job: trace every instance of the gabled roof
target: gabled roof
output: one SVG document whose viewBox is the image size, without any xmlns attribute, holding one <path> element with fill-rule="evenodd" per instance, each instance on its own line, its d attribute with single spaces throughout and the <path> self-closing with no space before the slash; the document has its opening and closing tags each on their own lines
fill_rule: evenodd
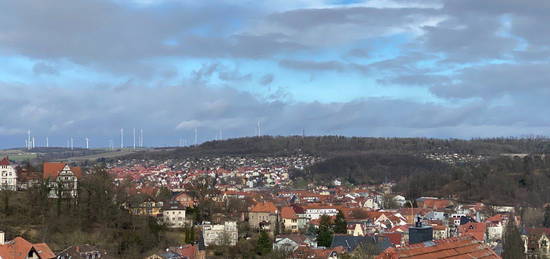
<svg viewBox="0 0 550 259">
<path fill-rule="evenodd" d="M 484 223 L 479 223 L 467 222 L 469 223 L 459 226 L 459 231 L 461 235 L 470 235 L 476 238 L 477 240 L 482 241 L 484 240 L 486 229 L 486 224 Z"/>
<path fill-rule="evenodd" d="M 198 253 L 199 250 L 198 245 L 186 244 L 185 245 L 178 247 L 170 247 L 169 250 L 173 252 L 178 254 L 184 258 L 195 258 L 195 254 Z"/>
<path fill-rule="evenodd" d="M 36 251 L 40 259 L 48 259 L 55 258 L 55 254 L 52 251 L 46 244 L 42 243 L 37 244 L 33 244 L 21 237 L 16 237 L 15 239 L 11 240 L 0 246 L 0 257 L 8 259 L 23 259 L 27 258 L 28 253 L 32 250 Z"/>
<path fill-rule="evenodd" d="M 174 201 L 170 202 L 164 203 L 164 206 L 161 208 L 165 211 L 170 210 L 186 210 L 186 207 L 182 205 L 178 202 L 172 202 Z"/>
<path fill-rule="evenodd" d="M 403 236 L 403 234 L 399 232 L 393 232 L 389 233 L 384 233 L 380 235 L 387 237 L 392 244 L 392 245 L 397 246 L 397 245 L 401 245 L 401 241 Z"/>
<path fill-rule="evenodd" d="M 366 243 L 374 244 L 380 249 L 380 251 L 392 246 L 390 241 L 388 237 L 380 236 L 363 236 L 341 235 L 334 235 L 331 243 L 331 247 L 336 247 L 341 246 L 345 248 L 349 252 L 355 251 L 359 245 L 363 244 L 363 248 L 366 249 Z"/>
<path fill-rule="evenodd" d="M 540 235 L 545 234 L 550 237 L 550 228 L 527 228 L 527 233 L 530 235 Z"/>
<path fill-rule="evenodd" d="M 284 207 L 282 208 L 281 209 L 281 217 L 285 219 L 298 219 L 298 215 L 297 217 L 296 213 L 292 207 Z"/>
<path fill-rule="evenodd" d="M 485 220 L 487 222 L 501 222 L 508 219 L 508 215 L 500 213 L 495 215 L 491 217 L 490 217 Z"/>
<path fill-rule="evenodd" d="M 319 248 L 314 248 L 306 246 L 301 246 L 292 254 L 296 258 L 300 258 L 319 259 L 323 259 L 330 258 L 328 257 L 334 254 L 332 253 L 340 254 L 344 253 L 345 249 L 341 246 L 333 248 L 325 248 L 327 249 Z"/>
<path fill-rule="evenodd" d="M 275 243 L 282 241 L 280 240 L 288 239 L 293 241 L 299 245 L 304 244 L 307 238 L 305 235 L 299 234 L 289 234 L 285 235 L 279 235 L 276 237 L 276 241 Z"/>
<path fill-rule="evenodd" d="M 8 157 L 4 157 L 0 162 L 0 166 L 9 166 L 10 164 Z"/>
<path fill-rule="evenodd" d="M 43 165 L 43 178 L 45 179 L 49 178 L 52 179 L 56 179 L 59 174 L 67 164 L 62 162 L 45 162 Z M 81 178 L 81 168 L 79 167 L 70 167 L 71 171 L 74 173 L 77 178 Z"/>
<path fill-rule="evenodd" d="M 271 202 L 262 202 L 256 204 L 251 208 L 250 212 L 261 212 L 272 213 L 276 213 L 277 211 L 277 207 Z"/>
<path fill-rule="evenodd" d="M 450 259 L 473 258 L 496 259 L 502 258 L 486 245 L 470 236 L 465 236 L 463 237 L 457 237 L 432 241 L 396 248 L 389 248 L 376 257 L 376 259 L 395 259 L 399 258 L 420 259 L 431 259 L 446 258 Z"/>
<path fill-rule="evenodd" d="M 87 244 L 83 244 L 81 245 L 74 245 L 67 248 L 57 254 L 59 257 L 59 255 L 66 256 L 65 258 L 70 258 L 68 257 L 73 256 L 73 258 L 78 258 L 80 255 L 80 253 L 100 253 L 102 259 L 103 258 L 112 258 L 107 256 L 107 254 L 106 250 L 100 248 L 92 245 Z"/>
<path fill-rule="evenodd" d="M 37 252 L 41 259 L 42 258 L 55 258 L 56 256 L 46 243 L 39 243 L 37 244 L 33 244 L 33 246 Z"/>
</svg>

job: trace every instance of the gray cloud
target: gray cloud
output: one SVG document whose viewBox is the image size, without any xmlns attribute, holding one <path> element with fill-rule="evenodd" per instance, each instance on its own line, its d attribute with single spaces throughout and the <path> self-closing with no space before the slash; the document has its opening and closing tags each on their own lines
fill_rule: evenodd
<svg viewBox="0 0 550 259">
<path fill-rule="evenodd" d="M 419 73 L 417 74 L 407 74 L 390 77 L 377 80 L 378 83 L 385 84 L 391 84 L 417 86 L 428 86 L 437 85 L 439 86 L 449 84 L 451 79 L 447 76 L 426 74 Z"/>
<path fill-rule="evenodd" d="M 354 48 L 346 53 L 345 56 L 348 57 L 363 58 L 367 58 L 369 57 L 369 53 L 367 50 L 363 49 Z"/>
<path fill-rule="evenodd" d="M 337 61 L 325 61 L 321 62 L 317 61 L 290 60 L 287 59 L 279 61 L 279 65 L 283 67 L 297 70 L 316 71 L 342 71 L 347 68 L 347 64 L 342 63 Z"/>
<path fill-rule="evenodd" d="M 228 82 L 238 82 L 249 81 L 253 78 L 251 73 L 241 73 L 237 67 L 231 68 L 223 64 L 217 63 L 212 63 L 210 64 L 203 64 L 200 69 L 193 71 L 191 77 L 191 81 L 204 82 L 208 81 L 214 74 L 218 74 L 217 75 L 219 79 Z"/>
<path fill-rule="evenodd" d="M 249 81 L 253 78 L 251 73 L 243 74 L 237 69 L 236 68 L 232 70 L 228 70 L 220 71 L 220 72 L 218 77 L 222 80 L 232 82 L 236 82 Z"/>
<path fill-rule="evenodd" d="M 53 75 L 58 75 L 59 73 L 58 69 L 57 69 L 53 66 L 45 63 L 39 62 L 41 63 L 36 63 L 33 67 L 33 73 L 37 74 L 38 75 L 46 74 Z"/>
<path fill-rule="evenodd" d="M 539 98 L 550 99 L 550 72 L 550 64 L 546 63 L 544 64 L 497 64 L 478 67 L 473 67 L 462 69 L 455 79 L 458 82 L 444 86 L 435 86 L 430 89 L 435 94 L 443 98 L 459 99 L 480 97 L 487 100 L 496 99 L 506 96 L 510 97 L 517 101 L 530 98 L 529 102 Z"/>
<path fill-rule="evenodd" d="M 119 128 L 144 128 L 149 146 L 170 144 L 181 136 L 192 137 L 192 128 L 198 127 L 201 140 L 211 139 L 220 128 L 224 129 L 224 135 L 235 137 L 253 135 L 256 121 L 261 119 L 267 134 L 279 135 L 298 134 L 304 127 L 310 134 L 340 134 L 364 136 L 393 136 L 472 137 L 484 133 L 481 129 L 500 128 L 503 133 L 518 134 L 537 133 L 547 127 L 549 120 L 544 113 L 530 113 L 545 106 L 538 104 L 531 106 L 492 106 L 482 102 L 472 102 L 456 106 L 448 106 L 430 103 L 419 103 L 411 101 L 374 98 L 335 103 L 266 101 L 252 95 L 229 88 L 213 88 L 203 85 L 188 85 L 154 88 L 137 86 L 130 82 L 116 87 L 90 87 L 72 89 L 58 88 L 35 88 L 27 86 L 1 85 L 2 90 L 8 94 L 0 105 L 1 110 L 12 110 L 0 119 L 0 123 L 5 126 L 0 131 L 0 137 L 6 145 L 21 145 L 17 135 L 23 140 L 26 129 L 31 128 L 36 136 L 49 136 L 61 146 L 70 135 L 76 138 L 90 137 L 99 145 L 107 145 L 109 139 L 116 139 Z M 28 98 L 20 99 L 21 93 Z M 529 112 L 530 116 L 523 116 Z"/>
<path fill-rule="evenodd" d="M 549 2 L 537 0 L 470 0 L 414 1 L 397 0 L 372 2 L 369 6 L 264 10 L 257 6 L 166 1 L 162 4 L 136 7 L 127 2 L 71 0 L 47 1 L 0 1 L 0 55 L 25 58 L 36 64 L 31 70 L 37 75 L 64 75 L 62 68 L 74 65 L 93 74 L 107 72 L 128 82 L 118 85 L 106 83 L 72 86 L 43 82 L 39 85 L 25 85 L 3 82 L 0 87 L 6 95 L 0 106 L 6 113 L 0 120 L 0 140 L 11 145 L 22 145 L 16 138 L 30 128 L 42 136 L 50 135 L 61 143 L 69 136 L 89 136 L 106 145 L 109 138 L 115 138 L 119 128 L 143 127 L 153 145 L 169 144 L 176 136 L 189 135 L 192 127 L 200 127 L 201 137 L 204 141 L 221 127 L 228 136 L 252 135 L 257 119 L 263 120 L 268 134 L 297 134 L 304 128 L 312 134 L 337 134 L 371 136 L 402 136 L 471 137 L 489 135 L 541 134 L 549 131 L 550 118 L 543 113 L 548 107 L 550 75 L 547 57 L 550 52 L 550 36 L 547 32 Z M 410 100 L 368 98 L 345 102 L 295 102 L 282 87 L 266 93 L 267 100 L 237 89 L 239 83 L 253 81 L 262 85 L 272 85 L 274 78 L 285 78 L 283 74 L 241 70 L 238 64 L 250 60 L 275 63 L 284 68 L 312 73 L 316 72 L 361 73 L 383 85 L 426 86 L 440 103 L 423 103 Z M 190 74 L 181 74 L 164 59 L 185 63 L 189 59 L 199 60 L 205 64 Z M 377 55 L 377 48 L 393 40 L 406 43 L 386 49 Z M 208 82 L 212 79 L 220 79 L 226 87 L 213 87 Z M 178 76 L 185 77 L 180 83 L 173 84 Z M 327 62 L 327 57 L 342 57 Z"/>
<path fill-rule="evenodd" d="M 259 81 L 260 84 L 266 86 L 266 85 L 270 85 L 274 80 L 274 75 L 272 74 L 267 74 L 263 76 L 262 76 Z"/>
</svg>

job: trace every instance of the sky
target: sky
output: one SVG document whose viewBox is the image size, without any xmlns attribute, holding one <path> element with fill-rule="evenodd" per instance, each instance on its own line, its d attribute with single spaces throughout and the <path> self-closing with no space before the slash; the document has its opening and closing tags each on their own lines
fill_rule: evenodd
<svg viewBox="0 0 550 259">
<path fill-rule="evenodd" d="M 261 0 L 198 1 L 194 0 L 0 0 L 0 148 L 23 147 L 29 129 L 37 146 L 44 146 L 47 136 L 50 146 L 66 146 L 68 138 L 74 138 L 74 146 L 83 146 L 87 136 L 91 147 L 107 147 L 111 141 L 115 146 L 120 145 L 120 128 L 125 130 L 125 144 L 132 145 L 134 127 L 138 133 L 143 129 L 144 146 L 170 146 L 193 143 L 196 128 L 199 142 L 256 135 L 259 121 L 262 135 L 333 135 L 376 137 L 410 137 L 465 138 L 547 135 L 550 131 L 550 27 L 550 1 L 533 0 Z"/>
</svg>

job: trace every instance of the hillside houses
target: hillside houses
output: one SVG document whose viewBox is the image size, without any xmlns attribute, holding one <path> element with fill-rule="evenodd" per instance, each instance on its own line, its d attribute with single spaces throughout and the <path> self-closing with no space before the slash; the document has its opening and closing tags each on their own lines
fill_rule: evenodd
<svg viewBox="0 0 550 259">
<path fill-rule="evenodd" d="M 0 189 L 3 190 L 9 190 L 13 191 L 17 190 L 17 175 L 15 166 L 11 164 L 7 156 L 1 160 L 0 161 Z"/>
<path fill-rule="evenodd" d="M 184 232 L 188 241 L 188 230 L 197 232 L 195 239 L 211 249 L 224 245 L 235 246 L 239 241 L 255 240 L 261 231 L 268 232 L 275 248 L 281 248 L 296 256 L 323 256 L 335 258 L 344 254 L 363 254 L 360 244 L 375 244 L 379 253 L 389 248 L 399 248 L 408 246 L 415 236 L 413 222 L 418 220 L 430 233 L 429 240 L 433 242 L 455 238 L 472 238 L 490 248 L 494 248 L 502 244 L 502 235 L 509 213 L 494 214 L 488 207 L 478 203 L 464 204 L 451 198 L 423 197 L 416 200 L 417 207 L 409 209 L 410 199 L 401 193 L 392 193 L 392 183 L 352 186 L 348 184 L 335 185 L 332 181 L 326 184 L 310 185 L 301 189 L 294 188 L 288 174 L 291 169 L 306 165 L 315 158 L 309 157 L 251 158 L 225 157 L 156 161 L 139 160 L 111 162 L 107 171 L 114 177 L 115 185 L 127 184 L 127 193 L 133 197 L 122 204 L 135 217 L 152 217 L 166 229 Z M 43 178 L 62 188 L 52 193 L 52 197 L 75 197 L 83 172 L 81 168 L 69 164 L 56 162 L 44 164 Z M 315 236 L 320 227 L 322 217 L 328 216 L 332 223 L 340 212 L 345 216 L 345 230 L 332 237 L 334 245 L 318 248 Z M 177 255 L 176 249 L 153 254 L 150 258 L 160 258 Z M 204 190 L 194 189 L 200 181 L 211 182 Z M 387 206 L 387 200 L 395 202 L 394 206 Z M 531 237 L 541 239 L 543 235 Z M 197 243 L 190 242 L 191 247 Z"/>
<path fill-rule="evenodd" d="M 271 202 L 261 202 L 256 204 L 249 209 L 248 216 L 249 225 L 253 229 L 263 230 L 274 233 L 274 232 L 278 226 L 279 222 L 279 209 Z"/>
<path fill-rule="evenodd" d="M 44 180 L 48 182 L 51 189 L 49 196 L 51 198 L 68 198 L 66 197 L 74 198 L 78 195 L 78 182 L 82 175 L 82 171 L 80 167 L 72 167 L 65 163 L 59 162 L 45 162 L 43 165 L 43 176 Z"/>
</svg>

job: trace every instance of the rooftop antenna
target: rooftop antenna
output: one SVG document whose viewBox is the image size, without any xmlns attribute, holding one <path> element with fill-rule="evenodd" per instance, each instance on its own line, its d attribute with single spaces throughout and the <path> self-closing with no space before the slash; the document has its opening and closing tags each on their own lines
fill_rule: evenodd
<svg viewBox="0 0 550 259">
<path fill-rule="evenodd" d="M 120 144 L 120 148 L 123 149 L 124 147 L 124 130 L 122 127 L 120 130 L 120 138 L 121 136 Z"/>
<path fill-rule="evenodd" d="M 86 149 L 89 149 L 89 138 L 87 137 L 85 137 L 86 145 Z"/>
<path fill-rule="evenodd" d="M 195 145 L 199 144 L 198 143 L 198 135 L 197 128 L 195 128 Z"/>
<path fill-rule="evenodd" d="M 136 147 L 136 130 L 137 129 L 133 128 L 133 148 L 135 151 Z"/>
</svg>

